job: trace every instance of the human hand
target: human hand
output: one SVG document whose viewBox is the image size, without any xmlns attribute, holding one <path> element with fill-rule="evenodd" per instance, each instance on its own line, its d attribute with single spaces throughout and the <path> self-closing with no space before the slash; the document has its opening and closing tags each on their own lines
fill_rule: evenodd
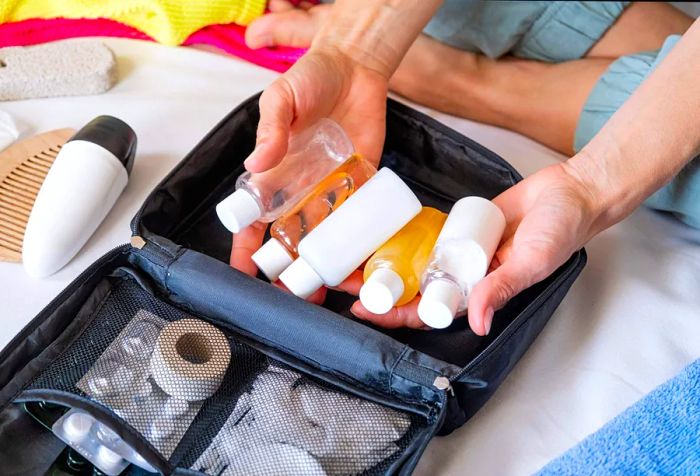
<svg viewBox="0 0 700 476">
<path fill-rule="evenodd" d="M 270 12 L 256 19 L 246 28 L 245 37 L 246 45 L 253 49 L 276 46 L 283 46 L 307 48 L 311 45 L 313 39 L 329 16 L 333 5 L 329 4 L 322 4 L 314 5 L 309 2 L 301 2 L 297 7 L 287 0 L 270 0 L 268 7 Z"/>
<path fill-rule="evenodd" d="M 278 164 L 286 153 L 290 135 L 302 130 L 324 117 L 330 117 L 343 127 L 357 150 L 374 165 L 378 165 L 384 140 L 388 81 L 411 44 L 440 4 L 440 0 L 337 0 L 334 5 L 313 7 L 303 4 L 301 9 L 294 9 L 289 2 L 278 0 L 270 3 L 272 14 L 250 25 L 247 35 L 249 47 L 275 45 L 271 31 L 283 31 L 278 26 L 293 15 L 311 25 L 297 42 L 284 41 L 299 46 L 311 41 L 311 48 L 295 65 L 265 89 L 259 100 L 260 118 L 258 125 L 255 150 L 244 163 L 250 172 L 262 172 Z M 261 245 L 265 230 L 265 225 L 257 224 L 245 229 L 234 237 L 230 261 L 232 266 L 250 275 L 256 272 L 251 256 Z M 294 32 L 302 31 L 297 28 L 289 29 Z"/>
<path fill-rule="evenodd" d="M 474 287 L 469 297 L 467 314 L 471 328 L 477 335 L 486 335 L 490 331 L 494 311 L 500 309 L 513 297 L 523 290 L 547 277 L 568 260 L 571 255 L 602 229 L 599 224 L 600 206 L 572 169 L 565 163 L 548 167 L 527 178 L 504 192 L 493 200 L 503 211 L 507 224 L 501 243 L 491 264 L 491 272 Z M 403 306 L 393 308 L 388 314 L 376 315 L 366 310 L 358 300 L 352 307 L 351 312 L 359 318 L 383 327 L 393 328 L 398 327 L 421 328 L 426 327 L 417 315 L 417 308 L 420 297 L 416 297 L 413 301 Z M 343 289 L 357 294 L 362 279 L 355 275 L 342 285 Z"/>
<path fill-rule="evenodd" d="M 341 125 L 357 149 L 376 166 L 380 159 L 384 138 L 387 86 L 387 78 L 336 49 L 319 48 L 311 50 L 288 71 L 268 87 L 260 98 L 260 117 L 255 150 L 245 163 L 247 169 L 254 172 L 261 172 L 274 166 L 285 156 L 290 133 L 306 128 L 323 117 L 330 117 Z M 262 245 L 266 226 L 259 223 L 244 229 L 234 236 L 230 262 L 233 267 L 254 276 L 256 268 L 250 256 Z"/>
</svg>

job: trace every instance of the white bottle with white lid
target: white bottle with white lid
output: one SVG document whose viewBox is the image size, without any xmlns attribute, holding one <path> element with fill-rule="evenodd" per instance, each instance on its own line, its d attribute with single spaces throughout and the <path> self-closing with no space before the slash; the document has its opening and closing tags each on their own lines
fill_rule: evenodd
<svg viewBox="0 0 700 476">
<path fill-rule="evenodd" d="M 291 292 L 300 297 L 307 298 L 322 286 L 337 286 L 347 277 L 380 246 L 421 211 L 421 203 L 410 189 L 394 172 L 387 168 L 382 168 L 371 178 L 302 240 L 298 247 L 299 257 L 279 277 Z"/>
<path fill-rule="evenodd" d="M 34 277 L 45 277 L 59 270 L 80 250 L 108 213 L 126 186 L 133 165 L 137 142 L 136 134 L 126 123 L 112 116 L 99 116 L 82 128 L 62 146 L 39 191 L 28 221 L 23 242 L 22 257 L 24 267 L 28 274 Z"/>
<path fill-rule="evenodd" d="M 430 327 L 440 329 L 449 327 L 457 313 L 467 308 L 469 294 L 474 285 L 485 276 L 505 230 L 506 220 L 501 210 L 493 202 L 480 197 L 472 196 L 463 198 L 456 202 L 449 214 L 434 247 L 431 258 L 421 280 L 421 298 L 418 308 L 419 318 Z"/>
<path fill-rule="evenodd" d="M 287 154 L 277 166 L 264 172 L 258 173 L 245 172 L 236 180 L 236 191 L 218 204 L 216 208 L 219 219 L 230 232 L 236 233 L 256 221 L 270 223 L 288 211 L 308 194 L 310 190 L 348 158 L 354 151 L 353 145 L 340 125 L 330 119 L 325 118 L 290 139 Z"/>
</svg>

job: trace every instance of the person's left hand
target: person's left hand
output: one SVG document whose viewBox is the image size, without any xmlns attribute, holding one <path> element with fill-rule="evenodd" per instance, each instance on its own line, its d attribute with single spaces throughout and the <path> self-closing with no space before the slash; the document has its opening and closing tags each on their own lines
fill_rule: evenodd
<svg viewBox="0 0 700 476">
<path fill-rule="evenodd" d="M 494 311 L 500 309 L 515 295 L 550 275 L 600 230 L 596 220 L 602 211 L 594 198 L 566 163 L 548 167 L 525 179 L 496 197 L 493 202 L 501 208 L 507 220 L 507 225 L 502 241 L 491 265 L 492 271 L 474 287 L 469 297 L 468 308 L 468 317 L 471 328 L 477 335 L 486 335 L 490 331 Z M 414 328 L 424 328 L 425 324 L 418 318 L 417 308 L 420 297 L 403 306 L 393 308 L 388 314 L 376 315 L 366 310 L 358 300 L 351 308 L 352 313 L 359 318 L 387 328 L 405 327 Z M 362 284 L 361 276 L 355 274 L 340 286 L 347 291 L 357 295 Z"/>
<path fill-rule="evenodd" d="M 245 168 L 254 173 L 262 172 L 277 165 L 285 156 L 290 135 L 300 131 L 324 117 L 329 117 L 341 125 L 360 154 L 376 167 L 379 162 L 384 141 L 386 106 L 390 70 L 386 70 L 384 61 L 374 60 L 372 51 L 357 50 L 345 51 L 335 45 L 323 43 L 313 46 L 287 71 L 266 88 L 259 100 L 260 115 L 254 152 L 245 160 Z M 258 270 L 250 257 L 262 244 L 266 228 L 264 223 L 256 223 L 245 228 L 233 236 L 230 264 L 236 269 L 254 276 Z M 248 31 L 255 31 L 256 24 L 251 24 Z M 301 9 L 299 14 L 310 15 L 305 10 Z"/>
</svg>

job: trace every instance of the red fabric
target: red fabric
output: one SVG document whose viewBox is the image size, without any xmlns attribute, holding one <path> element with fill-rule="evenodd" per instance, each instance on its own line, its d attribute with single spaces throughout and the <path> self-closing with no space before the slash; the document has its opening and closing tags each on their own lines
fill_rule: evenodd
<svg viewBox="0 0 700 476">
<path fill-rule="evenodd" d="M 0 47 L 31 45 L 68 38 L 95 36 L 122 37 L 154 41 L 148 36 L 134 28 L 110 19 L 73 19 L 57 18 L 55 19 L 36 19 L 0 24 Z M 183 45 L 205 44 L 214 46 L 228 53 L 264 67 L 284 73 L 304 53 L 306 49 L 280 47 L 252 50 L 245 45 L 244 38 L 245 27 L 233 23 L 223 25 L 210 25 L 195 32 L 186 39 Z"/>
</svg>

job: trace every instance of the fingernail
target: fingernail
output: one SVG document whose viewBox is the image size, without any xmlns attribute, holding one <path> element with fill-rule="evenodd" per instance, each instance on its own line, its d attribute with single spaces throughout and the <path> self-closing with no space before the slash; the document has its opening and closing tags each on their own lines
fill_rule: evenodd
<svg viewBox="0 0 700 476">
<path fill-rule="evenodd" d="M 490 331 L 494 313 L 494 311 L 492 307 L 490 307 L 486 309 L 484 316 L 484 325 L 485 335 L 488 335 Z"/>
<path fill-rule="evenodd" d="M 257 49 L 265 47 L 270 47 L 274 46 L 274 40 L 272 36 L 268 35 L 263 35 L 261 36 L 257 36 L 250 38 L 249 44 L 249 48 L 253 49 Z"/>
<path fill-rule="evenodd" d="M 257 148 L 244 160 L 243 164 L 246 169 L 248 169 L 250 165 L 254 163 L 257 154 L 256 153 L 258 149 Z"/>
</svg>

